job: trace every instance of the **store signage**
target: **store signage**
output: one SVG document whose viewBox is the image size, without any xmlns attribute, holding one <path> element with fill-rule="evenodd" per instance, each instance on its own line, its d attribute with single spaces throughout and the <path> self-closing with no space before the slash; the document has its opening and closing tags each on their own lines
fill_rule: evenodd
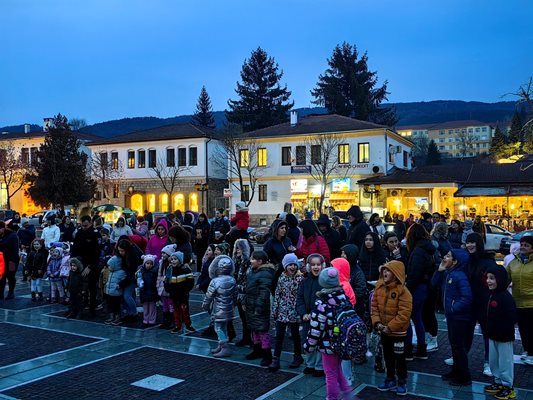
<svg viewBox="0 0 533 400">
<path fill-rule="evenodd" d="M 369 164 L 367 163 L 361 163 L 359 164 L 338 164 L 338 168 L 348 168 L 361 169 L 365 169 L 369 167 Z"/>
<path fill-rule="evenodd" d="M 332 182 L 332 192 L 347 192 L 351 190 L 351 179 L 349 178 L 344 178 L 340 179 L 333 179 Z"/>
<path fill-rule="evenodd" d="M 307 187 L 308 189 L 307 182 L 308 184 L 307 179 L 291 179 L 290 182 L 291 193 L 303 193 L 307 192 Z"/>
<path fill-rule="evenodd" d="M 291 173 L 295 174 L 310 174 L 311 172 L 311 166 L 291 166 Z"/>
</svg>

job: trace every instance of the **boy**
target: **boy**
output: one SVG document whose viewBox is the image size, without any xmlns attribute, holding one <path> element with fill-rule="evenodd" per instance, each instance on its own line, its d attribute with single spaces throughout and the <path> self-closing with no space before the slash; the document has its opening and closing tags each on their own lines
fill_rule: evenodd
<svg viewBox="0 0 533 400">
<path fill-rule="evenodd" d="M 164 290 L 168 292 L 173 304 L 175 326 L 170 333 L 181 333 L 183 328 L 182 324 L 185 324 L 186 333 L 191 333 L 196 331 L 192 324 L 189 309 L 189 292 L 194 288 L 194 276 L 188 264 L 184 264 L 184 254 L 179 251 L 175 251 L 169 258 L 169 265 L 165 274 Z"/>
<path fill-rule="evenodd" d="M 387 378 L 384 383 L 378 386 L 378 390 L 383 391 L 396 390 L 396 395 L 406 395 L 407 370 L 404 349 L 404 343 L 409 326 L 412 309 L 412 298 L 411 294 L 405 285 L 405 267 L 402 262 L 394 260 L 383 265 L 380 269 L 380 277 L 377 282 L 372 298 L 371 311 L 372 324 L 377 331 L 381 333 L 381 341 L 385 361 Z"/>
<path fill-rule="evenodd" d="M 485 393 L 494 394 L 495 399 L 512 399 L 516 397 L 513 387 L 514 367 L 513 356 L 514 326 L 517 321 L 516 314 L 516 306 L 512 295 L 506 290 L 509 282 L 507 271 L 502 267 L 497 265 L 487 267 L 486 276 L 487 285 L 490 291 L 490 295 L 487 307 L 487 335 L 489 339 L 489 362 L 491 370 L 494 376 L 494 383 L 484 388 Z"/>
</svg>

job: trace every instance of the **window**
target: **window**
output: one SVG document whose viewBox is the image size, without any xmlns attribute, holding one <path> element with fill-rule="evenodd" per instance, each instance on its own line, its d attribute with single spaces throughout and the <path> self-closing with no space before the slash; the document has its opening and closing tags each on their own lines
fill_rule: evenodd
<svg viewBox="0 0 533 400">
<path fill-rule="evenodd" d="M 32 166 L 36 166 L 38 161 L 38 150 L 40 150 L 36 147 L 32 147 L 31 149 L 30 147 L 30 161 Z"/>
<path fill-rule="evenodd" d="M 349 144 L 342 144 L 338 145 L 338 163 L 341 164 L 349 164 L 350 160 L 349 159 Z"/>
<path fill-rule="evenodd" d="M 444 146 L 438 146 L 438 149 L 442 151 L 443 149 L 444 151 Z"/>
<path fill-rule="evenodd" d="M 282 165 L 287 166 L 287 165 L 291 165 L 291 147 L 282 147 Z"/>
<path fill-rule="evenodd" d="M 487 132 L 487 127 L 482 127 L 482 132 Z"/>
<path fill-rule="evenodd" d="M 172 148 L 168 148 L 167 151 L 166 159 L 167 161 L 167 167 L 174 167 L 175 165 L 175 150 Z"/>
<path fill-rule="evenodd" d="M 119 184 L 114 184 L 113 187 L 113 198 L 118 198 L 119 196 Z"/>
<path fill-rule="evenodd" d="M 197 158 L 197 147 L 190 147 L 189 150 L 189 165 L 192 166 L 196 166 L 198 165 Z"/>
<path fill-rule="evenodd" d="M 241 201 L 245 201 L 245 202 L 249 201 L 250 193 L 250 189 L 249 185 L 243 185 L 241 195 Z"/>
<path fill-rule="evenodd" d="M 306 147 L 304 146 L 296 146 L 296 165 L 306 165 Z"/>
<path fill-rule="evenodd" d="M 133 151 L 128 151 L 128 168 L 130 169 L 135 167 L 135 152 Z"/>
<path fill-rule="evenodd" d="M 146 154 L 145 150 L 139 150 L 138 153 L 138 168 L 145 168 Z"/>
<path fill-rule="evenodd" d="M 441 143 L 445 142 L 445 139 L 444 138 L 440 138 L 439 141 Z"/>
<path fill-rule="evenodd" d="M 21 162 L 25 165 L 29 164 L 29 149 L 27 148 L 22 148 L 21 151 Z"/>
<path fill-rule="evenodd" d="M 407 150 L 406 152 L 404 149 L 403 154 L 403 165 L 404 167 L 408 167 L 409 154 Z"/>
<path fill-rule="evenodd" d="M 468 133 L 473 133 L 473 128 L 468 128 Z"/>
<path fill-rule="evenodd" d="M 449 138 L 448 141 L 449 142 L 453 142 L 454 141 L 453 138 Z"/>
<path fill-rule="evenodd" d="M 258 166 L 261 167 L 266 167 L 267 165 L 267 149 L 265 148 L 259 148 L 258 151 L 257 155 L 258 161 Z"/>
<path fill-rule="evenodd" d="M 182 147 L 178 148 L 178 166 L 186 166 L 186 148 Z"/>
<path fill-rule="evenodd" d="M 444 135 L 445 133 L 445 131 L 444 130 L 440 130 L 439 133 L 439 135 Z"/>
<path fill-rule="evenodd" d="M 452 130 L 448 130 L 448 134 L 452 134 L 455 132 Z"/>
<path fill-rule="evenodd" d="M 107 169 L 108 163 L 108 156 L 107 152 L 103 152 L 99 153 L 100 162 L 100 166 Z"/>
<path fill-rule="evenodd" d="M 369 161 L 369 143 L 359 143 L 358 146 L 358 163 L 368 163 Z"/>
<path fill-rule="evenodd" d="M 241 149 L 239 152 L 239 166 L 242 167 L 248 167 L 249 165 L 249 150 L 247 149 Z"/>
<path fill-rule="evenodd" d="M 111 152 L 111 168 L 114 170 L 118 170 L 119 166 L 118 152 Z"/>
<path fill-rule="evenodd" d="M 313 165 L 320 164 L 321 162 L 321 146 L 319 145 L 312 145 L 311 148 L 311 164 Z"/>
<path fill-rule="evenodd" d="M 261 201 L 267 201 L 267 185 L 265 184 L 259 184 L 259 196 L 258 200 Z"/>
<path fill-rule="evenodd" d="M 151 168 L 156 168 L 157 161 L 156 158 L 156 151 L 155 149 L 151 149 L 148 153 L 148 167 Z"/>
<path fill-rule="evenodd" d="M 478 133 L 480 132 L 480 128 L 478 126 L 476 129 L 475 127 L 475 132 Z"/>
</svg>

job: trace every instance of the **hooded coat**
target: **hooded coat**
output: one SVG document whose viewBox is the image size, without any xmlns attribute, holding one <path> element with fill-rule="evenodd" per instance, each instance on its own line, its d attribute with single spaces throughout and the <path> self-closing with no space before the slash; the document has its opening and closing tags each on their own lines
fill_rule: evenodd
<svg viewBox="0 0 533 400">
<path fill-rule="evenodd" d="M 121 236 L 129 236 L 133 235 L 133 232 L 131 228 L 126 222 L 124 218 L 125 217 L 119 217 L 116 224 L 111 233 L 110 237 L 111 241 L 115 242 L 119 242 L 118 241 Z M 122 226 L 117 225 L 119 222 L 123 222 Z"/>
<path fill-rule="evenodd" d="M 506 270 L 502 266 L 491 266 L 487 268 L 487 273 L 493 273 L 496 279 L 497 286 L 494 290 L 490 290 L 490 294 L 487 304 L 487 318 L 486 333 L 489 339 L 499 342 L 511 342 L 515 340 L 515 326 L 517 319 L 516 305 L 512 295 L 506 290 L 509 282 L 509 278 Z"/>
<path fill-rule="evenodd" d="M 379 266 L 385 264 L 385 255 L 380 243 L 380 239 L 376 233 L 370 231 L 365 233 L 364 238 L 368 235 L 372 236 L 374 242 L 373 251 L 369 251 L 365 246 L 364 241 L 360 248 L 359 259 L 359 264 L 364 274 L 367 281 L 376 281 L 379 277 Z"/>
<path fill-rule="evenodd" d="M 263 249 L 267 254 L 271 263 L 277 266 L 281 264 L 284 256 L 289 252 L 288 248 L 292 245 L 291 240 L 286 236 L 285 236 L 279 240 L 277 235 L 279 230 L 281 226 L 287 226 L 287 222 L 282 220 L 277 220 L 273 222 L 272 237 L 264 244 Z"/>
<path fill-rule="evenodd" d="M 516 302 L 516 306 L 519 308 L 533 308 L 533 254 L 530 254 L 528 258 L 524 260 L 522 259 L 520 254 L 517 254 L 514 260 L 510 262 L 508 269 L 510 278 L 513 283 L 513 296 Z"/>
<path fill-rule="evenodd" d="M 381 270 L 372 298 L 371 309 L 371 313 L 372 327 L 379 323 L 385 325 L 389 330 L 388 336 L 405 336 L 410 323 L 412 308 L 412 296 L 405 284 L 405 268 L 402 262 L 396 261 L 392 261 L 383 265 L 393 273 L 396 278 L 393 282 L 385 283 L 383 276 L 383 270 Z"/>
<path fill-rule="evenodd" d="M 322 225 L 326 227 L 326 232 L 321 232 L 326 242 L 329 249 L 330 255 L 330 259 L 337 258 L 341 256 L 341 249 L 343 242 L 341 239 L 340 233 L 331 227 L 331 222 L 326 214 L 321 214 L 316 223 L 318 226 Z"/>
<path fill-rule="evenodd" d="M 109 273 L 108 278 L 104 288 L 104 293 L 110 296 L 121 296 L 123 292 L 120 284 L 126 277 L 126 272 L 122 268 L 121 264 L 121 260 L 117 257 L 112 257 L 108 262 L 107 267 L 108 265 Z"/>
<path fill-rule="evenodd" d="M 338 258 L 331 261 L 331 265 L 339 272 L 339 278 L 341 287 L 342 287 L 346 297 L 347 297 L 352 305 L 356 305 L 356 297 L 350 283 L 350 265 L 347 259 L 342 258 Z"/>
<path fill-rule="evenodd" d="M 299 228 L 298 227 L 298 221 L 295 215 L 290 213 L 286 215 L 285 220 L 286 221 L 288 226 L 287 233 L 287 237 L 290 239 L 293 246 L 296 247 L 298 243 L 301 232 Z"/>
<path fill-rule="evenodd" d="M 363 244 L 366 233 L 370 231 L 370 228 L 363 218 L 363 214 L 358 206 L 352 206 L 347 212 L 348 215 L 351 215 L 356 219 L 350 223 L 350 227 L 348 233 L 347 244 L 354 244 L 360 248 Z"/>
<path fill-rule="evenodd" d="M 150 270 L 146 268 L 144 263 L 139 270 L 143 282 L 144 282 L 143 286 L 139 289 L 140 301 L 142 303 L 154 302 L 160 299 L 158 292 L 157 284 L 158 278 L 158 267 L 156 261 Z"/>
<path fill-rule="evenodd" d="M 317 253 L 322 255 L 329 264 L 330 259 L 331 261 L 329 248 L 325 239 L 320 234 L 316 233 L 316 234 L 308 237 L 302 236 L 300 239 L 298 246 L 296 250 L 296 255 L 300 258 L 306 259 L 309 255 Z"/>
<path fill-rule="evenodd" d="M 249 268 L 247 275 L 247 280 L 244 301 L 247 322 L 248 326 L 252 331 L 263 332 L 268 332 L 270 325 L 270 314 L 271 306 L 270 302 L 271 290 L 273 284 L 275 272 L 275 267 L 271 264 L 266 264 L 256 269 Z"/>
<path fill-rule="evenodd" d="M 167 244 L 168 240 L 168 222 L 163 218 L 158 221 L 155 227 L 154 234 L 150 238 L 146 247 L 145 254 L 152 254 L 156 256 L 158 261 L 159 260 L 162 248 Z M 160 225 L 166 230 L 162 237 L 157 234 L 157 229 Z"/>
<path fill-rule="evenodd" d="M 466 241 L 476 243 L 476 252 L 469 255 L 469 261 L 465 269 L 465 271 L 469 280 L 473 297 L 473 308 L 474 316 L 481 322 L 485 321 L 486 315 L 486 306 L 489 296 L 489 290 L 486 281 L 486 272 L 489 267 L 497 265 L 493 254 L 485 251 L 484 248 L 484 242 L 480 234 L 474 233 L 475 234 L 468 235 Z"/>
<path fill-rule="evenodd" d="M 202 306 L 205 311 L 210 311 L 212 320 L 216 322 L 222 322 L 234 319 L 234 310 L 237 300 L 237 284 L 233 276 L 234 272 L 234 264 L 231 258 L 225 255 L 221 255 L 214 258 L 209 268 L 209 274 L 211 281 L 207 290 Z"/>
<path fill-rule="evenodd" d="M 238 210 L 233 218 L 231 218 L 231 225 L 236 227 L 237 229 L 242 230 L 247 230 L 249 226 L 249 221 L 250 221 L 248 208 L 245 207 Z"/>
<path fill-rule="evenodd" d="M 280 275 L 276 289 L 272 306 L 272 317 L 276 322 L 293 323 L 300 322 L 299 316 L 296 309 L 299 287 L 303 279 L 303 276 L 298 270 L 294 276 L 290 276 L 286 271 Z"/>
<path fill-rule="evenodd" d="M 368 295 L 367 284 L 365 276 L 358 263 L 358 254 L 359 252 L 357 246 L 351 244 L 343 246 L 341 250 L 344 251 L 350 266 L 350 284 L 355 294 L 357 302 L 355 308 L 359 316 L 362 316 L 365 311 L 365 306 L 368 302 Z"/>
<path fill-rule="evenodd" d="M 434 256 L 436 249 L 431 240 L 421 239 L 416 244 L 409 256 L 409 260 L 406 269 L 407 278 L 406 281 L 406 286 L 412 293 L 417 286 L 421 284 L 426 284 L 430 282 L 431 278 L 429 271 L 435 271 Z"/>
<path fill-rule="evenodd" d="M 60 281 L 61 279 L 60 275 L 63 255 L 63 249 L 60 247 L 55 247 L 50 250 L 50 257 L 48 261 L 47 275 L 50 281 Z"/>
<path fill-rule="evenodd" d="M 198 217 L 198 221 L 194 226 L 193 230 L 194 244 L 193 248 L 198 260 L 202 258 L 208 246 L 209 241 L 210 225 L 208 221 L 207 215 L 204 213 L 200 213 L 199 217 L 201 216 L 205 219 L 201 223 Z"/>
</svg>

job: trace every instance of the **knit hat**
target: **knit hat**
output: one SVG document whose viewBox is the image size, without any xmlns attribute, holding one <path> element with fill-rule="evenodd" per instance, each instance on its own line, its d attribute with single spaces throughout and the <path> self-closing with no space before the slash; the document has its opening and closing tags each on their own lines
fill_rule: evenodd
<svg viewBox="0 0 533 400">
<path fill-rule="evenodd" d="M 237 210 L 245 208 L 245 203 L 246 202 L 240 201 L 236 203 L 235 206 Z"/>
<path fill-rule="evenodd" d="M 282 264 L 283 268 L 286 269 L 288 265 L 294 264 L 295 265 L 298 267 L 299 263 L 298 262 L 298 257 L 293 253 L 288 253 L 283 257 Z"/>
<path fill-rule="evenodd" d="M 146 264 L 147 261 L 151 261 L 154 266 L 155 266 L 157 257 L 155 255 L 147 254 L 142 256 L 143 261 L 143 265 Z"/>
<path fill-rule="evenodd" d="M 177 251 L 171 254 L 171 256 L 173 256 L 177 257 L 180 262 L 180 264 L 183 264 L 184 260 L 184 256 L 183 252 L 179 251 Z"/>
<path fill-rule="evenodd" d="M 471 220 L 465 220 L 464 225 L 465 229 L 472 229 L 473 225 L 473 221 Z"/>
<path fill-rule="evenodd" d="M 339 287 L 340 285 L 339 277 L 339 273 L 336 269 L 332 267 L 329 267 L 322 270 L 319 276 L 319 284 L 324 288 L 332 288 Z"/>
<path fill-rule="evenodd" d="M 170 256 L 176 251 L 176 246 L 173 244 L 169 244 L 171 245 L 167 245 L 162 248 L 161 253 L 164 253 Z"/>
<path fill-rule="evenodd" d="M 114 256 L 107 261 L 107 265 L 112 269 L 120 269 L 122 265 L 122 261 L 120 257 Z"/>
<path fill-rule="evenodd" d="M 529 244 L 533 246 L 533 235 L 525 235 L 520 238 L 520 242 L 528 243 Z"/>
</svg>

